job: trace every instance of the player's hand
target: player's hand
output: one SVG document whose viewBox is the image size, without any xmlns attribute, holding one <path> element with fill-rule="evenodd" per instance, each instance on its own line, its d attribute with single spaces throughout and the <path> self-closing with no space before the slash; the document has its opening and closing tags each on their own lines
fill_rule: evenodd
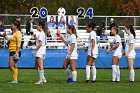
<svg viewBox="0 0 140 93">
<path fill-rule="evenodd" d="M 33 51 L 32 54 L 32 56 L 34 56 L 36 52 L 37 51 Z"/>
<path fill-rule="evenodd" d="M 93 56 L 93 52 L 91 50 L 91 58 Z"/>
<path fill-rule="evenodd" d="M 17 50 L 13 56 L 13 59 L 18 60 L 19 58 L 19 52 Z"/>
<path fill-rule="evenodd" d="M 125 56 L 125 53 L 123 53 L 122 56 Z"/>
<path fill-rule="evenodd" d="M 70 55 L 69 56 L 68 54 L 67 59 L 70 59 Z"/>
<path fill-rule="evenodd" d="M 84 51 L 87 52 L 88 48 L 86 47 L 84 47 Z"/>
<path fill-rule="evenodd" d="M 129 52 L 125 53 L 125 57 L 127 57 L 129 53 L 127 53 Z"/>
<path fill-rule="evenodd" d="M 107 51 L 107 55 L 111 50 L 109 49 L 111 48 L 107 49 L 106 53 Z"/>
</svg>

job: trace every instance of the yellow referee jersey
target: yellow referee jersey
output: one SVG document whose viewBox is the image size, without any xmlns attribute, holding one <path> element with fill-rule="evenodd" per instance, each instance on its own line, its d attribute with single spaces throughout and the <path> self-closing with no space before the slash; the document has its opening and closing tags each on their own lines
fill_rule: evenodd
<svg viewBox="0 0 140 93">
<path fill-rule="evenodd" d="M 9 43 L 9 50 L 10 52 L 14 52 L 18 49 L 16 48 L 21 46 L 22 36 L 21 32 L 20 31 L 16 31 L 10 38 Z"/>
</svg>

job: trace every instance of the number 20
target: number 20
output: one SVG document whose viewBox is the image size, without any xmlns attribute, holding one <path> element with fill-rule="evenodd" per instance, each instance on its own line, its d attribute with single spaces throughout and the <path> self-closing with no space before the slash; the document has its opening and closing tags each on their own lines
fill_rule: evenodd
<svg viewBox="0 0 140 93">
<path fill-rule="evenodd" d="M 90 17 L 88 18 L 92 19 L 94 15 L 93 11 L 93 7 L 92 9 L 91 7 L 87 9 L 86 13 L 85 14 L 85 9 L 82 7 L 81 7 L 77 9 L 78 17 L 80 19 L 84 19 L 86 17 Z"/>
</svg>

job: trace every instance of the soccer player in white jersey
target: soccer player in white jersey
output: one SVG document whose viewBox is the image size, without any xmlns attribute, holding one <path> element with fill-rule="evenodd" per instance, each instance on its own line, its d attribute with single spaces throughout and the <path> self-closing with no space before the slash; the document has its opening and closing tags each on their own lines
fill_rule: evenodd
<svg viewBox="0 0 140 93">
<path fill-rule="evenodd" d="M 96 59 L 98 55 L 98 42 L 96 32 L 94 31 L 94 27 L 97 25 L 94 23 L 89 23 L 86 27 L 87 33 L 89 33 L 88 44 L 88 49 L 86 50 L 85 51 L 89 50 L 88 51 L 88 53 L 86 65 L 86 83 L 90 82 L 90 68 L 92 68 L 92 73 L 93 77 L 91 82 L 94 83 L 96 80 L 96 69 L 95 65 Z"/>
<path fill-rule="evenodd" d="M 122 55 L 121 49 L 122 51 L 122 45 L 120 36 L 118 34 L 118 27 L 114 26 L 116 27 L 112 27 L 111 32 L 114 37 L 113 42 L 113 46 L 107 50 L 107 54 L 108 53 L 113 50 L 114 51 L 112 61 L 112 82 L 120 82 L 120 73 L 119 62 Z"/>
<path fill-rule="evenodd" d="M 44 75 L 43 60 L 44 58 L 45 60 L 46 50 L 46 41 L 47 39 L 44 31 L 45 27 L 45 24 L 43 22 L 39 22 L 37 26 L 37 31 L 38 29 L 39 33 L 37 37 L 37 46 L 35 50 L 33 51 L 32 55 L 35 56 L 35 67 L 37 71 L 38 69 L 39 75 L 39 81 L 34 84 L 41 84 L 46 83 L 46 80 Z"/>
<path fill-rule="evenodd" d="M 66 72 L 67 78 L 68 76 L 67 83 L 74 84 L 76 84 L 77 75 L 76 66 L 76 61 L 78 57 L 77 48 L 77 35 L 75 27 L 72 25 L 68 25 L 67 28 L 67 32 L 69 35 L 67 39 L 67 40 L 66 42 L 62 36 L 61 35 L 61 39 L 68 48 L 67 51 L 67 55 L 64 61 L 64 65 L 63 65 Z M 73 73 L 71 73 L 69 68 L 68 67 L 69 64 L 72 72 Z"/>
<path fill-rule="evenodd" d="M 128 67 L 130 72 L 129 73 L 129 80 L 130 82 L 134 82 L 135 78 L 135 72 L 133 67 L 134 61 L 136 55 L 135 50 L 135 43 L 134 45 L 135 41 L 135 37 L 136 35 L 134 29 L 132 25 L 128 25 L 130 26 L 125 26 L 125 31 L 128 35 L 126 39 L 126 43 L 124 44 L 126 44 L 125 49 L 125 53 L 122 55 L 125 56 L 127 59 Z"/>
</svg>

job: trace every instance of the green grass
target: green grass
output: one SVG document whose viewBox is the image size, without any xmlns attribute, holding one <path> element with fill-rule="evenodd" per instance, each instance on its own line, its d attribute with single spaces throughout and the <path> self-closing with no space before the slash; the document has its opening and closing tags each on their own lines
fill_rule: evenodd
<svg viewBox="0 0 140 93">
<path fill-rule="evenodd" d="M 128 70 L 126 69 L 121 69 L 121 82 L 119 83 L 111 83 L 111 69 L 97 69 L 97 82 L 93 84 L 94 83 L 87 83 L 89 84 L 84 83 L 85 81 L 85 69 L 78 69 L 78 75 L 77 79 L 78 83 L 74 85 L 69 84 L 65 84 L 66 77 L 63 69 L 45 69 L 45 75 L 49 83 L 41 85 L 37 85 L 33 84 L 38 80 L 38 73 L 36 70 L 32 69 L 19 69 L 19 84 L 8 84 L 7 82 L 11 80 L 12 79 L 11 76 L 9 69 L 0 69 L 0 93 L 139 93 L 140 83 L 140 69 L 137 69 L 135 70 L 136 74 L 136 82 L 134 83 L 133 84 L 128 82 L 129 80 L 128 76 L 129 74 Z"/>
</svg>

